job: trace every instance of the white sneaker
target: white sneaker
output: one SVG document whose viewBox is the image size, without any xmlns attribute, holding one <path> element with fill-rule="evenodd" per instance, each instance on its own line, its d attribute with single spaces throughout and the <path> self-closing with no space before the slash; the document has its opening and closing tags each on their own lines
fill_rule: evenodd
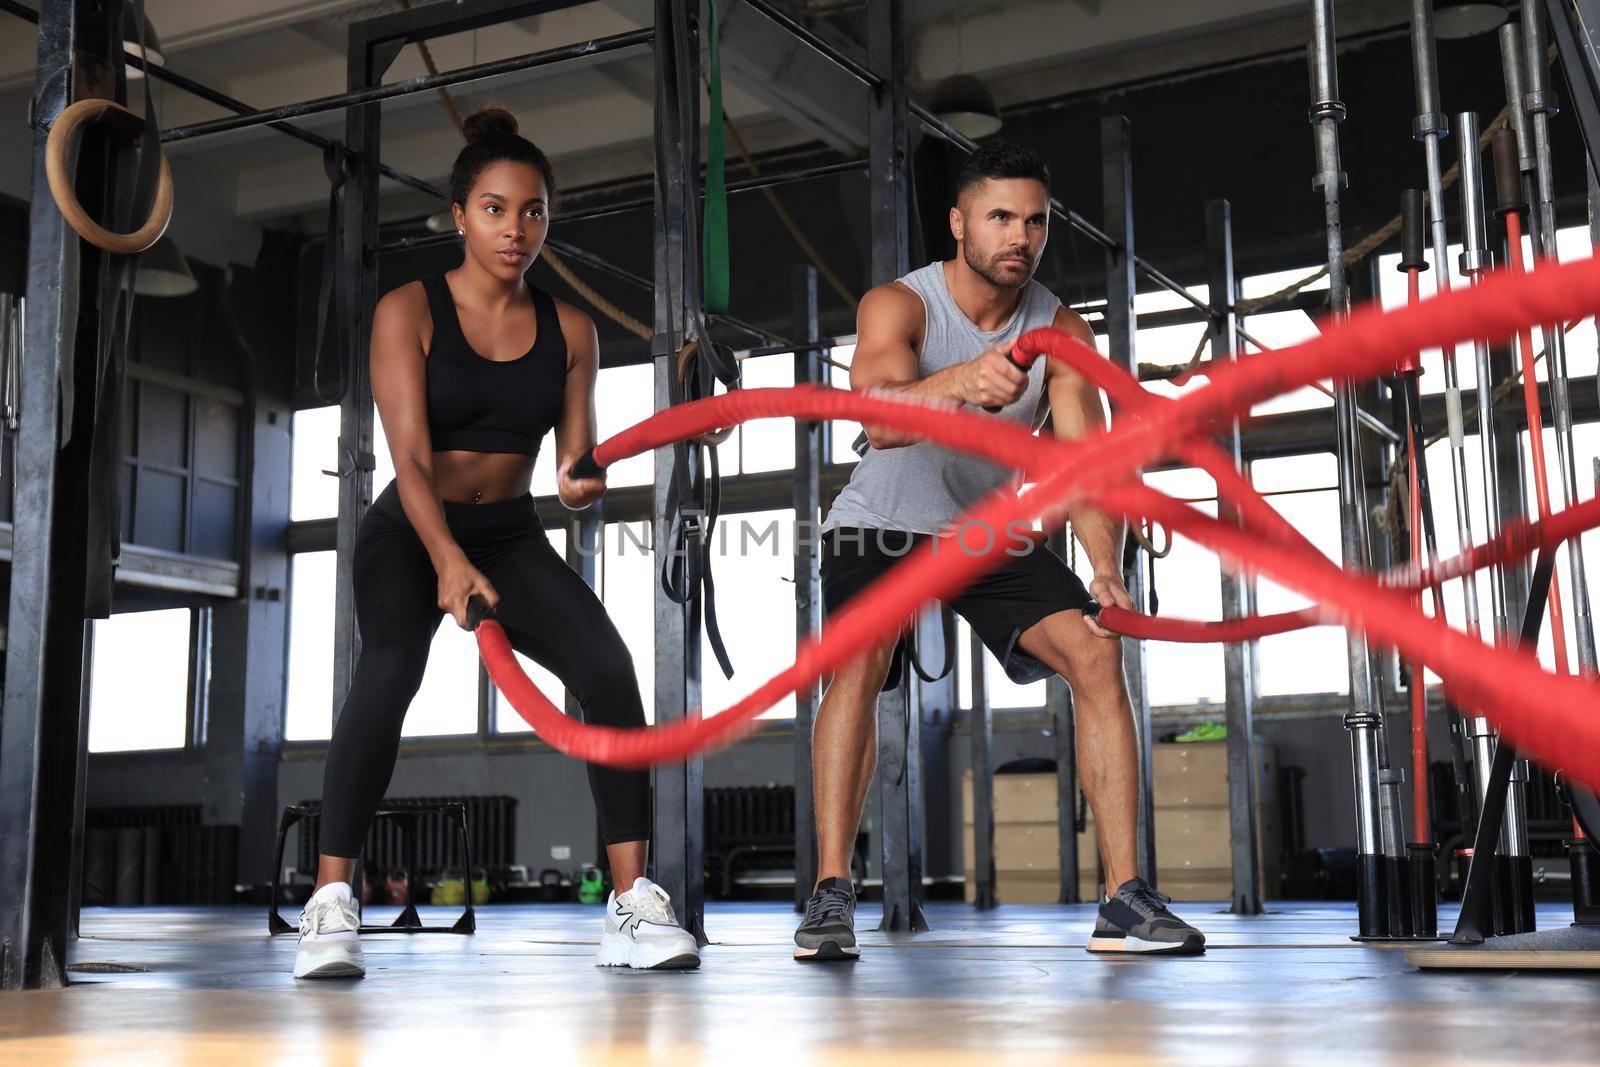
<svg viewBox="0 0 1600 1067">
<path fill-rule="evenodd" d="M 619 896 L 614 892 L 608 897 L 605 919 L 597 965 L 638 969 L 694 969 L 700 965 L 698 946 L 694 937 L 680 927 L 671 908 L 669 894 L 647 878 L 639 877 L 631 890 Z"/>
<path fill-rule="evenodd" d="M 358 942 L 360 918 L 349 884 L 329 883 L 316 892 L 301 913 L 300 939 L 293 973 L 295 978 L 330 978 L 363 977 L 365 972 L 363 954 Z"/>
</svg>

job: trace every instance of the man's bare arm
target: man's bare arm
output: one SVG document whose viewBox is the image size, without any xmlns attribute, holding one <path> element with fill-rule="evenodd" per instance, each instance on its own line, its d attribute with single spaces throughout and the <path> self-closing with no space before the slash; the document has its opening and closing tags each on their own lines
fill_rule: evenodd
<svg viewBox="0 0 1600 1067">
<path fill-rule="evenodd" d="M 855 391 L 884 390 L 906 393 L 938 405 L 954 407 L 962 402 L 988 407 L 1012 403 L 1026 388 L 1027 376 L 1008 361 L 1008 349 L 989 349 L 974 359 L 944 369 L 922 378 L 918 374 L 918 357 L 914 347 L 922 328 L 923 308 L 920 298 L 902 285 L 892 284 L 874 288 L 863 297 L 858 309 L 856 348 L 851 367 L 851 386 Z M 886 427 L 866 426 L 865 430 L 871 446 L 881 449 L 902 447 L 920 440 L 916 436 Z"/>
</svg>

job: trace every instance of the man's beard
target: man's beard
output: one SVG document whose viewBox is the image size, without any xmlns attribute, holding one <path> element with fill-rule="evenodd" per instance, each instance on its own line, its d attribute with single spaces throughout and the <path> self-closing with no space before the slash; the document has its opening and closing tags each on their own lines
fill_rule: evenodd
<svg viewBox="0 0 1600 1067">
<path fill-rule="evenodd" d="M 963 258 L 970 268 L 995 287 L 1005 289 L 1022 289 L 1032 277 L 1033 264 L 1027 264 L 1019 274 L 1014 272 L 1004 272 L 1005 268 L 985 257 L 970 246 L 963 245 Z"/>
</svg>

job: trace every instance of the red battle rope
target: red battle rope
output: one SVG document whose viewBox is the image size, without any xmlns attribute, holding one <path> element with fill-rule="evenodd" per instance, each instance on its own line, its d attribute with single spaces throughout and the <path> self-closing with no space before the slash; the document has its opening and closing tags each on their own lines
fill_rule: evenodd
<svg viewBox="0 0 1600 1067">
<path fill-rule="evenodd" d="M 1267 576 L 1318 604 L 1293 616 L 1356 627 L 1436 671 L 1451 699 L 1494 720 L 1514 745 L 1592 786 L 1600 783 L 1600 686 L 1591 679 L 1548 675 L 1526 649 L 1494 649 L 1415 610 L 1406 590 L 1518 556 L 1600 524 L 1600 506 L 1571 507 L 1542 523 L 1510 526 L 1500 540 L 1438 565 L 1375 578 L 1350 574 L 1310 548 L 1205 439 L 1255 403 L 1320 379 L 1358 380 L 1388 373 L 1413 352 L 1482 338 L 1500 342 L 1528 324 L 1581 317 L 1600 308 L 1600 260 L 1589 259 L 1515 275 L 1502 271 L 1471 290 L 1458 290 L 1391 313 L 1364 307 L 1342 324 L 1299 346 L 1216 369 L 1208 384 L 1178 399 L 1152 398 L 1091 348 L 1052 330 L 1035 330 L 1019 340 L 1013 356 L 1026 363 L 1044 354 L 1080 371 L 1122 403 L 1125 416 L 1108 431 L 1072 442 L 1041 439 L 1020 426 L 967 411 L 949 411 L 896 394 L 855 393 L 816 387 L 748 390 L 670 407 L 596 447 L 591 462 L 598 468 L 684 438 L 757 418 L 848 419 L 894 428 L 1022 470 L 1037 483 L 1020 494 L 1001 489 L 959 520 L 957 539 L 933 539 L 917 548 L 799 648 L 794 663 L 714 718 L 694 716 L 646 730 L 585 725 L 556 709 L 523 675 L 501 626 L 487 618 L 477 628 L 480 650 L 493 678 L 517 710 L 551 746 L 582 759 L 626 768 L 669 762 L 736 741 L 760 712 L 890 637 L 932 599 L 948 598 L 1003 561 L 1015 541 L 1005 535 L 1055 504 L 1090 505 L 1131 519 L 1151 518 L 1220 553 L 1233 567 Z M 1233 526 L 1144 486 L 1138 471 L 1169 455 L 1211 470 L 1221 495 L 1240 507 L 1243 526 Z M 1102 617 L 1122 628 L 1205 627 L 1288 626 L 1283 616 L 1212 624 L 1150 619 L 1105 608 Z"/>
</svg>

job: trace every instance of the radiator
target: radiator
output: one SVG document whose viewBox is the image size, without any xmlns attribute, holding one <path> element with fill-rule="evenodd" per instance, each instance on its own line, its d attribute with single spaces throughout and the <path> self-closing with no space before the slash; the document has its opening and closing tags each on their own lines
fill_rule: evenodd
<svg viewBox="0 0 1600 1067">
<path fill-rule="evenodd" d="M 443 796 L 439 797 L 386 798 L 381 806 L 391 808 L 443 803 L 464 804 L 473 866 L 492 872 L 504 871 L 515 863 L 515 830 L 516 798 L 508 796 Z M 461 864 L 457 834 L 452 821 L 434 813 L 419 817 L 415 873 L 429 877 Z M 375 820 L 364 846 L 363 861 L 371 873 L 407 868 L 402 827 L 391 819 Z M 299 823 L 299 870 L 315 872 L 321 816 L 311 815 Z M 314 809 L 321 806 L 317 801 L 302 802 Z"/>
<path fill-rule="evenodd" d="M 240 828 L 230 825 L 201 826 L 199 805 L 176 805 L 88 809 L 85 818 L 83 903 L 89 905 L 217 904 L 233 902 Z"/>
<path fill-rule="evenodd" d="M 710 852 L 745 844 L 770 843 L 792 843 L 794 831 L 794 787 L 769 785 L 752 787 L 719 787 L 704 790 L 704 818 L 706 851 Z"/>
<path fill-rule="evenodd" d="M 758 882 L 771 886 L 775 881 L 792 885 L 794 862 L 794 787 L 771 785 L 752 787 L 721 787 L 704 790 L 704 858 L 712 895 L 725 900 L 734 896 L 738 887 Z"/>
</svg>

